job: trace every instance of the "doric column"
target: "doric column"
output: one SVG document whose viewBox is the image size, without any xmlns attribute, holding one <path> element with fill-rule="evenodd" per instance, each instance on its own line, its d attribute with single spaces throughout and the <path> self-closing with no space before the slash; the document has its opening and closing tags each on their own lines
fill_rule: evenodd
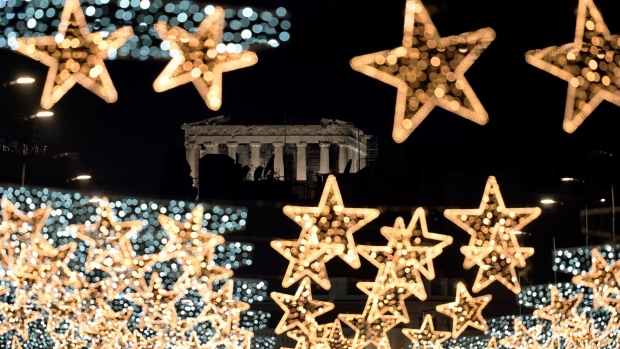
<svg viewBox="0 0 620 349">
<path fill-rule="evenodd" d="M 275 142 L 273 143 L 274 149 L 274 172 L 278 174 L 278 179 L 280 180 L 284 180 L 284 168 L 283 149 L 284 143 L 280 142 Z"/>
<path fill-rule="evenodd" d="M 339 173 L 343 173 L 345 169 L 346 165 L 348 161 L 348 144 L 346 143 L 339 143 Z"/>
<path fill-rule="evenodd" d="M 261 148 L 261 143 L 253 142 L 251 144 L 250 142 L 251 152 L 251 166 L 253 171 L 257 169 L 261 164 L 260 152 Z"/>
<path fill-rule="evenodd" d="M 330 173 L 329 162 L 329 151 L 331 143 L 325 142 L 319 142 L 320 150 L 320 166 L 319 173 L 322 174 L 328 174 Z"/>
<path fill-rule="evenodd" d="M 297 171 L 296 180 L 303 181 L 307 180 L 307 167 L 306 152 L 307 144 L 304 142 L 300 142 L 296 144 L 297 148 Z"/>
<path fill-rule="evenodd" d="M 227 142 L 228 151 L 228 155 L 234 160 L 236 160 L 236 158 L 238 143 L 236 142 L 229 142 L 228 144 Z"/>
<path fill-rule="evenodd" d="M 209 142 L 205 144 L 207 154 L 219 154 L 219 144 L 215 143 Z"/>
<path fill-rule="evenodd" d="M 350 151 L 350 159 L 352 160 L 351 163 L 350 173 L 355 173 L 358 171 L 358 167 L 359 151 L 358 149 L 352 146 L 349 147 Z"/>
<path fill-rule="evenodd" d="M 192 143 L 193 144 L 186 144 L 186 158 L 190 167 L 190 176 L 193 180 L 193 187 L 198 188 L 199 182 L 199 170 L 200 150 L 200 146 Z"/>
</svg>

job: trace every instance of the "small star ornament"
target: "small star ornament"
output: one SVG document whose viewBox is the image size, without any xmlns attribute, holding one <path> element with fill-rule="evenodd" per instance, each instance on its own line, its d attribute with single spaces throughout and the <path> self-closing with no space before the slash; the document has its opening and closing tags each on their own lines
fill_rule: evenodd
<svg viewBox="0 0 620 349">
<path fill-rule="evenodd" d="M 568 82 L 568 88 L 563 127 L 566 132 L 573 133 L 598 106 L 602 102 L 606 100 L 620 107 L 620 95 L 618 91 L 620 87 L 620 78 L 615 70 L 617 66 L 613 63 L 618 61 L 620 53 L 620 36 L 611 34 L 593 0 L 580 0 L 578 7 L 575 41 L 559 47 L 555 46 L 540 50 L 534 50 L 526 53 L 526 61 L 530 64 Z"/>
<path fill-rule="evenodd" d="M 608 297 L 611 295 L 620 295 L 620 260 L 617 261 L 610 265 L 596 248 L 591 250 L 592 270 L 573 277 L 572 282 L 576 284 L 585 286 L 591 288 L 593 293 L 593 304 L 596 310 L 611 303 L 617 303 L 616 297 Z"/>
<path fill-rule="evenodd" d="M 224 72 L 240 69 L 256 64 L 258 59 L 255 53 L 247 51 L 236 52 L 230 52 L 228 47 L 222 43 L 225 17 L 224 9 L 216 6 L 213 11 L 201 22 L 195 32 L 191 33 L 184 29 L 176 26 L 169 28 L 163 21 L 154 25 L 161 39 L 171 46 L 169 50 L 172 59 L 153 84 L 155 91 L 162 92 L 187 83 L 192 82 L 210 110 L 219 110 L 222 103 L 222 76 Z"/>
<path fill-rule="evenodd" d="M 396 49 L 358 56 L 350 60 L 353 69 L 397 88 L 396 106 L 394 119 L 393 138 L 398 143 L 405 141 L 408 137 L 437 105 L 462 117 L 482 125 L 488 123 L 488 115 L 466 79 L 464 74 L 495 38 L 495 32 L 490 28 L 448 37 L 440 37 L 426 9 L 420 0 L 407 0 L 405 12 L 404 35 L 402 45 Z"/>
<path fill-rule="evenodd" d="M 436 347 L 450 338 L 451 334 L 450 332 L 442 331 L 435 331 L 433 323 L 433 319 L 431 314 L 426 314 L 420 329 L 410 329 L 406 328 L 402 330 L 402 333 L 412 341 L 414 347 L 420 347 L 424 348 L 431 347 L 436 348 Z"/>
<path fill-rule="evenodd" d="M 552 326 L 554 327 L 573 317 L 577 316 L 577 308 L 583 297 L 582 292 L 567 300 L 563 298 L 559 290 L 556 286 L 551 286 L 550 293 L 550 305 L 534 310 L 533 315 L 551 322 Z"/>
<path fill-rule="evenodd" d="M 122 27 L 109 34 L 102 32 L 91 33 L 88 27 L 85 16 L 82 10 L 79 0 L 66 0 L 56 35 L 26 38 L 20 38 L 16 40 L 15 50 L 48 66 L 49 68 L 40 105 L 44 108 L 49 109 L 57 102 L 77 83 L 85 87 L 107 102 L 112 103 L 116 101 L 118 96 L 103 60 L 109 57 L 110 52 L 114 52 L 122 46 L 133 34 L 132 27 Z"/>
<path fill-rule="evenodd" d="M 456 289 L 456 297 L 455 302 L 435 306 L 437 311 L 452 318 L 453 322 L 452 331 L 452 337 L 457 338 L 469 327 L 475 328 L 481 331 L 488 331 L 488 326 L 482 315 L 482 310 L 488 305 L 492 298 L 492 295 L 488 295 L 476 297 L 472 297 L 468 291 L 466 285 L 458 281 Z"/>
</svg>

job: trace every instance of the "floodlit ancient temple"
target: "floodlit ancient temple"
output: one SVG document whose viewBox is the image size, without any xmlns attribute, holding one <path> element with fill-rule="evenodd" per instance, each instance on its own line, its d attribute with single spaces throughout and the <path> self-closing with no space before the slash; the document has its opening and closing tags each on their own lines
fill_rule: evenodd
<svg viewBox="0 0 620 349">
<path fill-rule="evenodd" d="M 344 173 L 350 160 L 349 172 L 354 173 L 366 167 L 368 154 L 368 141 L 372 137 L 350 123 L 338 120 L 322 119 L 319 125 L 238 125 L 226 124 L 230 119 L 221 116 L 202 121 L 183 125 L 187 160 L 191 168 L 191 176 L 194 180 L 194 187 L 198 184 L 200 159 L 208 154 L 227 154 L 240 165 L 249 167 L 248 179 L 253 179 L 252 175 L 259 166 L 266 167 L 270 158 L 274 156 L 273 169 L 274 177 L 280 180 L 292 180 L 303 181 L 312 180 L 317 174 Z"/>
</svg>

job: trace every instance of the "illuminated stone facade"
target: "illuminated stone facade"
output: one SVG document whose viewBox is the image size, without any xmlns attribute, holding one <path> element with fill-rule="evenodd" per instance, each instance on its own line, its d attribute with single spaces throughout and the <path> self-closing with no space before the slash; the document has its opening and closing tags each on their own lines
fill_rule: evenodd
<svg viewBox="0 0 620 349">
<path fill-rule="evenodd" d="M 274 157 L 274 174 L 279 180 L 292 179 L 299 181 L 309 181 L 308 173 L 323 174 L 344 172 L 348 161 L 351 160 L 350 172 L 354 173 L 366 167 L 368 141 L 371 137 L 352 124 L 338 120 L 329 120 L 323 119 L 319 125 L 237 125 L 219 124 L 210 119 L 192 124 L 184 124 L 186 156 L 191 169 L 191 176 L 194 180 L 194 186 L 198 188 L 199 168 L 199 159 L 208 154 L 228 154 L 231 158 L 237 159 L 240 166 L 249 166 L 251 175 L 258 166 L 265 166 L 273 153 Z M 285 154 L 290 149 L 294 158 L 294 173 L 287 173 L 285 163 Z M 331 152 L 337 161 L 330 161 Z"/>
</svg>

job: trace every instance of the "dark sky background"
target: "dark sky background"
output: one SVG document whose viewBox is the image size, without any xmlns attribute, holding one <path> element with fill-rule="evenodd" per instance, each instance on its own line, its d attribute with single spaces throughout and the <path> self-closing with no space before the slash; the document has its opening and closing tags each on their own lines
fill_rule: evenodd
<svg viewBox="0 0 620 349">
<path fill-rule="evenodd" d="M 277 48 L 258 51 L 258 65 L 223 74 L 223 107 L 217 113 L 208 109 L 191 83 L 163 93 L 155 93 L 151 85 L 168 61 L 139 61 L 123 59 L 105 62 L 119 95 L 117 103 L 109 104 L 77 84 L 52 109 L 56 114 L 52 120 L 39 120 L 51 152 L 78 151 L 95 162 L 94 180 L 100 189 L 144 196 L 158 196 L 165 157 L 171 145 L 183 146 L 181 125 L 220 115 L 230 116 L 236 124 L 317 123 L 323 118 L 347 120 L 379 138 L 380 163 L 387 169 L 407 168 L 393 174 L 414 173 L 419 180 L 419 171 L 482 173 L 471 185 L 464 176 L 454 175 L 446 185 L 455 191 L 438 201 L 466 208 L 478 207 L 487 175 L 497 175 L 508 206 L 537 205 L 543 193 L 563 192 L 558 179 L 563 176 L 593 179 L 592 187 L 607 188 L 616 178 L 612 165 L 593 173 L 593 163 L 600 163 L 601 150 L 614 155 L 620 143 L 617 132 L 619 108 L 604 101 L 573 135 L 562 131 L 567 82 L 525 63 L 525 51 L 570 43 L 574 37 L 577 0 L 546 0 L 519 2 L 480 0 L 430 0 L 424 1 L 441 36 L 450 36 L 491 26 L 498 36 L 465 75 L 491 118 L 487 126 L 481 126 L 436 107 L 404 144 L 395 144 L 391 139 L 396 89 L 352 70 L 348 62 L 355 56 L 397 47 L 401 44 L 405 0 L 314 1 L 306 0 L 267 0 L 229 1 L 217 3 L 226 7 L 287 8 L 292 25 L 290 41 Z M 38 81 L 32 86 L 1 90 L 0 101 L 5 114 L 29 114 L 38 109 L 47 66 L 7 49 L 0 52 L 0 81 L 9 81 L 22 74 L 34 75 Z M 579 208 L 554 214 L 544 213 L 536 227 L 540 230 L 553 229 L 558 238 L 558 247 L 585 245 L 585 238 L 564 231 L 563 217 L 570 217 L 573 231 L 577 231 Z M 606 0 L 597 3 L 612 33 L 620 33 L 620 2 Z M 4 166 L 2 176 L 19 181 L 21 166 Z M 432 205 L 434 198 L 421 195 L 415 204 Z M 502 180 L 502 172 L 519 172 L 521 177 Z M 578 193 L 568 193 L 577 197 L 579 207 L 589 203 Z M 545 261 L 541 269 L 548 270 L 549 253 L 542 252 Z M 510 183 L 517 183 L 516 193 L 510 194 Z M 386 181 L 398 182 L 385 176 Z"/>
</svg>

